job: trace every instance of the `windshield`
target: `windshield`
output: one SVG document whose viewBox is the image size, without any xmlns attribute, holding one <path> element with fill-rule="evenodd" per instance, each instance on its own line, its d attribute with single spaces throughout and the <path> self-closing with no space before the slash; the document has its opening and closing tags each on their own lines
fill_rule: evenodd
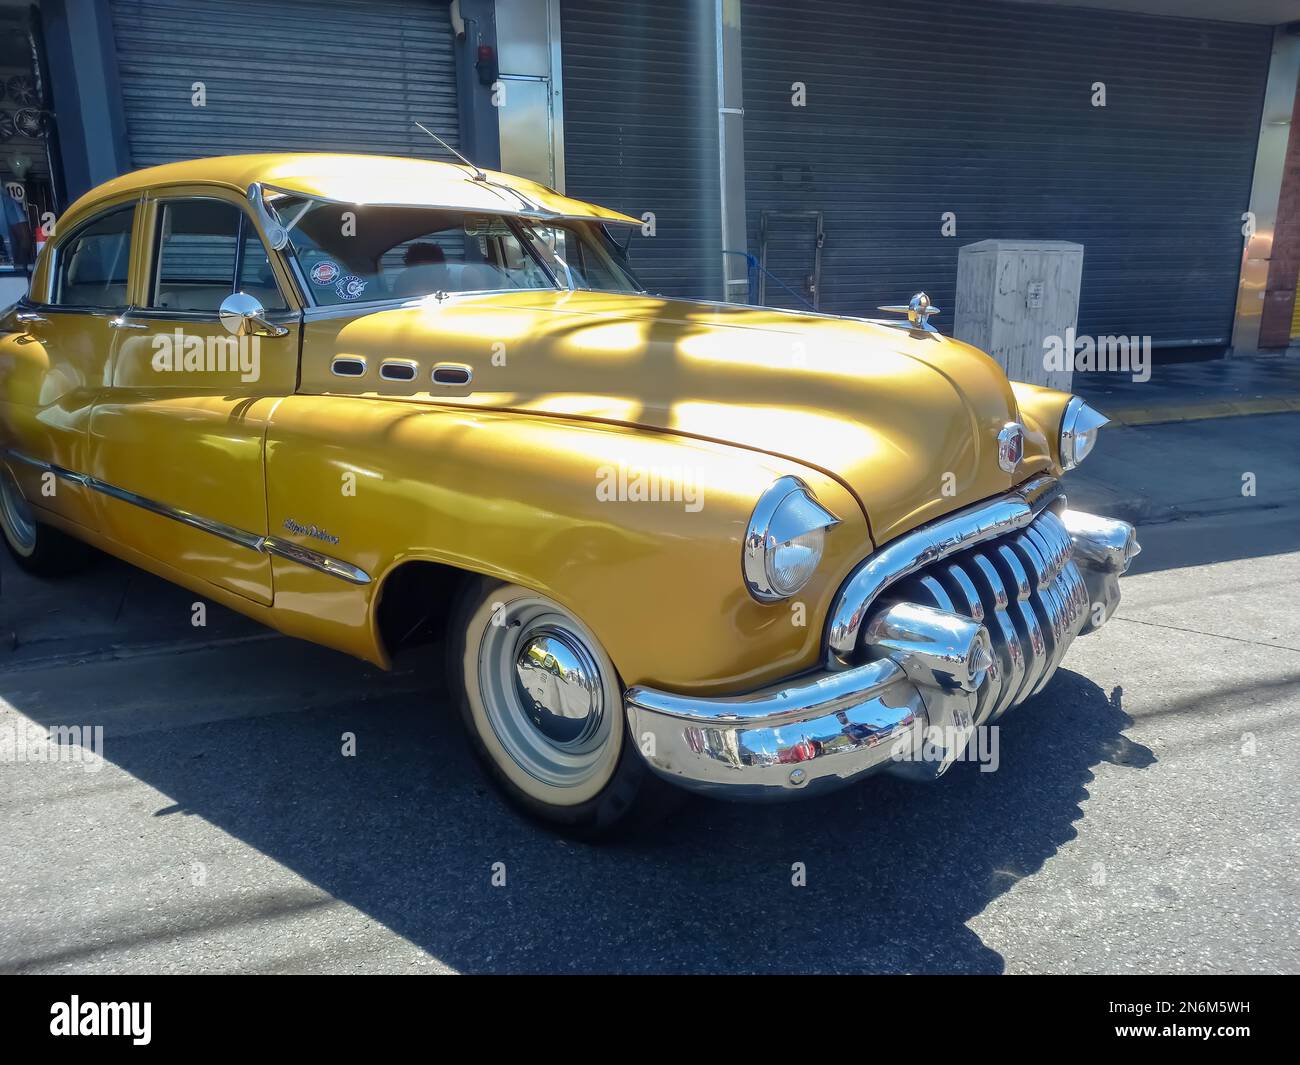
<svg viewBox="0 0 1300 1065">
<path fill-rule="evenodd" d="M 536 224 L 510 217 L 422 207 L 355 206 L 285 197 L 275 201 L 276 212 L 290 230 L 290 253 L 295 256 L 314 304 L 328 306 L 417 298 L 437 292 L 453 293 L 572 288 L 627 292 L 642 291 L 615 245 L 597 224 L 585 222 Z"/>
<path fill-rule="evenodd" d="M 526 228 L 533 249 L 567 288 L 620 292 L 642 292 L 643 288 L 632 273 L 620 248 L 595 224 L 551 224 L 527 223 Z"/>
</svg>

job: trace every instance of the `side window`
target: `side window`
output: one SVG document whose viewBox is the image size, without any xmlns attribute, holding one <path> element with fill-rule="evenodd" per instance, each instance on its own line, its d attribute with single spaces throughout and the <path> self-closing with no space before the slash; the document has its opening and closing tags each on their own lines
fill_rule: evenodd
<svg viewBox="0 0 1300 1065">
<path fill-rule="evenodd" d="M 58 248 L 50 303 L 58 306 L 115 309 L 127 306 L 127 283 L 131 251 L 131 235 L 135 214 L 135 204 L 110 211 L 82 227 Z"/>
<path fill-rule="evenodd" d="M 258 297 L 268 310 L 284 310 L 286 305 L 275 281 L 266 252 L 242 211 L 232 204 L 215 200 L 196 199 L 160 203 L 156 266 L 148 306 L 159 309 L 216 313 L 224 300 L 238 288 Z"/>
</svg>

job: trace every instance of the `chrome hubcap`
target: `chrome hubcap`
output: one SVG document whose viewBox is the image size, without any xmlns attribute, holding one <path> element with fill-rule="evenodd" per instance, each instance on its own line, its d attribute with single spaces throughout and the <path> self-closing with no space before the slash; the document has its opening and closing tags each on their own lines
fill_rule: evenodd
<svg viewBox="0 0 1300 1065">
<path fill-rule="evenodd" d="M 0 466 L 0 516 L 3 520 L 5 530 L 18 549 L 24 552 L 30 551 L 34 547 L 36 539 L 36 524 L 33 511 L 19 489 L 11 471 L 5 466 Z"/>
<path fill-rule="evenodd" d="M 546 739 L 560 748 L 579 749 L 598 733 L 604 710 L 598 667 L 584 645 L 570 633 L 554 628 L 537 629 L 520 647 L 516 660 L 518 695 L 531 722 Z"/>
<path fill-rule="evenodd" d="M 614 718 L 608 711 L 607 683 L 579 625 L 549 602 L 528 597 L 498 607 L 482 636 L 479 655 L 479 678 L 487 719 L 507 755 L 530 776 L 551 787 L 564 788 L 581 785 L 602 771 Z"/>
</svg>

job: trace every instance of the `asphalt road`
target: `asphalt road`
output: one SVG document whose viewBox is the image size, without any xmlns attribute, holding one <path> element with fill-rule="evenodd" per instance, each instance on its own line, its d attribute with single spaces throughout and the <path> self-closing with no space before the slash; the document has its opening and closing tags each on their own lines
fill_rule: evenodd
<svg viewBox="0 0 1300 1065">
<path fill-rule="evenodd" d="M 743 971 L 1131 972 L 1300 972 L 1300 516 L 1288 506 L 1149 525 L 1117 618 L 1100 633 L 1077 641 L 1047 692 L 1003 720 L 996 772 L 964 764 L 930 786 L 880 777 L 822 800 L 768 808 L 693 801 L 655 837 L 600 849 L 562 842 L 507 812 L 482 780 L 448 708 L 425 693 L 430 679 L 419 668 L 386 675 L 336 654 L 274 635 L 211 605 L 205 630 L 191 626 L 191 595 L 110 560 L 71 582 L 37 583 L 0 560 L 0 726 L 103 725 L 103 765 L 0 762 L 0 972 Z M 804 863 L 807 886 L 792 886 L 793 863 Z M 346 732 L 356 734 L 355 757 L 340 754 Z M 504 863 L 505 886 L 492 886 L 494 863 Z"/>
</svg>

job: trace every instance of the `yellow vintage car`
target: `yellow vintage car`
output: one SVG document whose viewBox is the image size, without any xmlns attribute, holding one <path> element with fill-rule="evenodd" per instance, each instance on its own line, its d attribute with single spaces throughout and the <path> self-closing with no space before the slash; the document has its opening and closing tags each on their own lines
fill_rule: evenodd
<svg viewBox="0 0 1300 1065">
<path fill-rule="evenodd" d="M 1118 578 L 1138 549 L 1131 525 L 1068 510 L 1058 479 L 1087 456 L 1105 419 L 1076 397 L 1009 381 L 990 357 L 934 330 L 924 294 L 884 322 L 660 297 L 643 291 L 621 250 L 632 219 L 514 177 L 453 164 L 372 156 L 285 154 L 190 160 L 117 177 L 70 206 L 40 258 L 28 298 L 0 314 L 0 524 L 17 563 L 42 575 L 76 569 L 94 546 L 288 633 L 385 666 L 413 642 L 441 646 L 473 747 L 513 804 L 575 835 L 594 835 L 659 814 L 685 789 L 739 799 L 782 799 L 821 792 L 881 769 L 934 778 L 960 757 L 973 731 L 1043 689 L 1075 636 L 1104 624 L 1118 603 Z"/>
</svg>

